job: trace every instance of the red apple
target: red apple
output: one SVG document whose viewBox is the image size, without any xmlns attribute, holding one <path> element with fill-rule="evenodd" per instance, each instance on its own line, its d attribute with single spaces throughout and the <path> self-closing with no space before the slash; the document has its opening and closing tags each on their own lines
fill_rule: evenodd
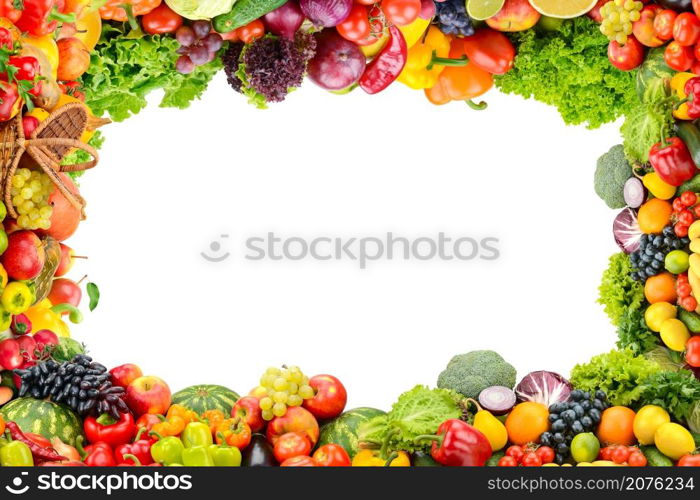
<svg viewBox="0 0 700 500">
<path fill-rule="evenodd" d="M 340 380 L 333 376 L 324 374 L 315 376 L 309 380 L 309 384 L 314 390 L 316 394 L 313 398 L 304 400 L 303 407 L 310 411 L 316 418 L 322 420 L 338 417 L 343 411 L 347 401 L 347 392 Z"/>
<path fill-rule="evenodd" d="M 59 344 L 59 340 L 57 335 L 52 331 L 47 329 L 43 329 L 36 332 L 33 336 L 39 350 L 43 350 L 46 345 L 55 346 Z"/>
<path fill-rule="evenodd" d="M 0 341 L 0 366 L 5 370 L 10 370 L 21 367 L 24 363 L 24 359 L 21 353 L 20 345 L 18 341 L 14 339 L 7 339 Z"/>
<path fill-rule="evenodd" d="M 53 280 L 51 289 L 47 297 L 53 305 L 68 303 L 78 308 L 82 296 L 82 292 L 79 286 L 73 281 L 67 278 L 58 278 Z M 69 313 L 66 310 L 64 314 Z"/>
<path fill-rule="evenodd" d="M 141 376 L 132 381 L 127 387 L 125 401 L 130 409 L 137 417 L 147 413 L 154 414 L 165 414 L 170 406 L 171 402 L 171 392 L 167 383 L 158 377 L 154 376 Z"/>
<path fill-rule="evenodd" d="M 502 10 L 494 16 L 485 21 L 491 28 L 499 31 L 508 32 L 524 31 L 533 27 L 539 21 L 541 14 L 531 6 L 529 0 L 506 0 Z"/>
<path fill-rule="evenodd" d="M 52 207 L 53 211 L 50 220 L 51 227 L 47 230 L 38 231 L 42 234 L 47 234 L 59 241 L 63 241 L 72 235 L 76 231 L 81 219 L 81 211 L 72 205 L 55 186 L 49 197 L 48 202 Z M 65 174 L 59 172 L 59 176 L 71 192 L 75 194 L 79 193 L 78 189 L 70 178 Z"/>
<path fill-rule="evenodd" d="M 600 10 L 602 6 L 611 0 L 598 0 L 597 4 L 586 14 L 587 16 L 598 23 L 601 23 L 603 19 Z"/>
<path fill-rule="evenodd" d="M 654 18 L 663 10 L 659 5 L 653 4 L 645 7 L 641 12 L 640 19 L 633 24 L 633 34 L 642 45 L 649 47 L 659 47 L 665 43 L 665 42 L 657 37 L 654 27 Z"/>
<path fill-rule="evenodd" d="M 128 363 L 112 368 L 109 372 L 112 377 L 112 383 L 114 385 L 126 388 L 135 380 L 143 376 L 142 371 L 138 365 Z"/>
<path fill-rule="evenodd" d="M 1 259 L 1 263 L 7 272 L 9 277 L 16 280 L 28 280 L 36 278 L 40 274 L 45 262 L 45 253 L 44 248 L 40 239 L 33 231 L 24 230 L 14 232 L 8 236 L 8 247 Z"/>
<path fill-rule="evenodd" d="M 87 258 L 85 257 L 76 257 L 72 248 L 68 246 L 63 243 L 60 243 L 61 256 L 59 262 L 59 264 L 54 275 L 55 277 L 59 277 L 63 276 L 69 272 L 73 266 L 76 258 Z"/>
</svg>

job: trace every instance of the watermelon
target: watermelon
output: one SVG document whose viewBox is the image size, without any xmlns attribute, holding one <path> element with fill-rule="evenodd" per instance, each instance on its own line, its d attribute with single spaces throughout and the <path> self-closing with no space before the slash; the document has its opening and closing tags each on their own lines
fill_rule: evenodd
<svg viewBox="0 0 700 500">
<path fill-rule="evenodd" d="M 362 407 L 353 409 L 347 411 L 335 419 L 323 425 L 320 430 L 320 436 L 318 442 L 318 446 L 332 443 L 340 445 L 347 451 L 351 458 L 358 452 L 359 446 L 357 431 L 360 424 L 377 416 L 386 414 L 384 411 L 368 407 Z"/>
<path fill-rule="evenodd" d="M 181 405 L 200 414 L 208 410 L 218 409 L 229 415 L 233 406 L 239 398 L 239 395 L 234 391 L 224 386 L 211 384 L 201 384 L 188 387 L 179 391 L 172 396 L 172 403 Z"/>
<path fill-rule="evenodd" d="M 83 344 L 69 337 L 59 337 L 59 344 L 52 349 L 51 355 L 54 360 L 58 362 L 71 361 L 76 354 L 85 354 L 86 350 Z"/>
<path fill-rule="evenodd" d="M 671 79 L 676 72 L 667 65 L 664 58 L 664 47 L 650 50 L 644 62 L 640 67 L 637 74 L 636 85 L 637 95 L 642 102 L 653 103 L 667 96 L 667 89 Z"/>
<path fill-rule="evenodd" d="M 35 399 L 30 397 L 25 397 L 13 400 L 0 408 L 0 415 L 7 421 L 14 421 L 22 431 L 39 434 L 49 439 L 57 436 L 65 443 L 75 447 L 77 437 L 83 435 L 83 428 L 81 419 L 71 410 L 65 406 L 48 401 Z"/>
</svg>

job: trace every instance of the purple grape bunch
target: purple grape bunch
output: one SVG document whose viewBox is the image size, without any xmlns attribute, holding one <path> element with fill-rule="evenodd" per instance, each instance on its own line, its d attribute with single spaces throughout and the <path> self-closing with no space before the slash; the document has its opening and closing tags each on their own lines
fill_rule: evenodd
<svg viewBox="0 0 700 500">
<path fill-rule="evenodd" d="M 180 55 L 176 62 L 176 67 L 177 71 L 183 74 L 189 74 L 197 67 L 211 62 L 216 57 L 216 53 L 220 50 L 223 44 L 223 40 L 220 34 L 212 32 L 212 24 L 208 21 L 202 20 L 198 20 L 189 25 L 183 25 L 176 31 L 175 36 L 180 45 L 176 52 Z"/>
</svg>

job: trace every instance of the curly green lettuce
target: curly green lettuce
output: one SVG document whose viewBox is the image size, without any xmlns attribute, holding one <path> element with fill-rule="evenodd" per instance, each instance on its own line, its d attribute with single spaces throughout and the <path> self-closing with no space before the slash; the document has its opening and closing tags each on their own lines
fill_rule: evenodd
<svg viewBox="0 0 700 500">
<path fill-rule="evenodd" d="M 186 108 L 192 100 L 201 96 L 213 76 L 222 66 L 218 58 L 212 62 L 196 68 L 192 73 L 185 75 L 176 71 L 175 62 L 178 56 L 175 52 L 179 45 L 173 37 L 156 35 L 151 36 L 133 35 L 128 32 L 128 24 L 107 24 L 103 27 L 102 38 L 91 56 L 91 63 L 87 72 L 81 78 L 87 103 L 98 117 L 107 112 L 114 121 L 121 121 L 142 110 L 147 104 L 146 95 L 156 89 L 162 89 L 164 93 L 160 105 L 162 107 Z"/>
<path fill-rule="evenodd" d="M 674 419 L 686 424 L 695 410 L 695 405 L 700 399 L 700 382 L 690 370 L 683 369 L 678 371 L 665 371 L 653 374 L 646 381 L 639 401 L 639 405 L 656 405 L 665 408 Z"/>
<path fill-rule="evenodd" d="M 616 346 L 621 349 L 628 349 L 636 355 L 644 354 L 654 349 L 659 346 L 658 341 L 659 337 L 647 327 L 644 317 L 644 313 L 642 309 L 629 309 L 624 313 L 620 319 L 617 329 L 618 340 Z"/>
<path fill-rule="evenodd" d="M 627 254 L 621 252 L 612 255 L 609 260 L 609 265 L 603 274 L 599 288 L 599 297 L 597 302 L 603 305 L 605 311 L 613 325 L 618 326 L 624 314 L 629 310 L 635 310 L 640 308 L 645 301 L 643 286 L 631 278 L 632 266 Z"/>
<path fill-rule="evenodd" d="M 562 23 L 560 30 L 548 31 L 534 29 L 510 34 L 517 51 L 514 69 L 507 74 L 495 77 L 496 86 L 503 92 L 534 99 L 557 107 L 566 124 L 585 124 L 590 128 L 596 128 L 625 114 L 637 100 L 635 88 L 635 71 L 623 72 L 610 65 L 607 54 L 608 39 L 600 32 L 598 24 L 584 16 Z"/>
</svg>

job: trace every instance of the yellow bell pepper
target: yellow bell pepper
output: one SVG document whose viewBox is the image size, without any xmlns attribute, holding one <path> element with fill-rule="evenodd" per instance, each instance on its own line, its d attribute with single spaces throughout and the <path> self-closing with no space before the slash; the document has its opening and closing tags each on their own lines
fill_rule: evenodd
<svg viewBox="0 0 700 500">
<path fill-rule="evenodd" d="M 444 62 L 449 64 L 448 55 L 449 57 L 451 38 L 445 35 L 435 26 L 431 26 L 428 30 L 427 35 L 409 49 L 406 65 L 397 80 L 415 90 L 431 88 L 437 83 L 440 74 L 444 68 Z"/>
<path fill-rule="evenodd" d="M 2 264 L 0 264 L 0 294 L 7 285 L 8 283 L 8 276 L 7 272 Z"/>
<path fill-rule="evenodd" d="M 64 322 L 59 314 L 51 310 L 52 305 L 48 298 L 44 300 L 28 309 L 24 314 L 28 317 L 32 324 L 32 330 L 35 332 L 44 329 L 52 330 L 58 337 L 70 337 L 70 330 L 67 324 Z"/>
<path fill-rule="evenodd" d="M 410 467 L 410 459 L 407 453 L 403 451 L 398 452 L 395 458 L 384 459 L 380 456 L 378 451 L 367 449 L 358 452 L 352 460 L 352 467 L 382 467 L 386 466 L 395 467 Z M 389 464 L 386 463 L 391 460 Z"/>
<path fill-rule="evenodd" d="M 494 452 L 503 449 L 508 441 L 508 433 L 505 425 L 490 412 L 482 409 L 477 405 L 478 410 L 474 417 L 473 426 L 484 434 L 488 440 Z"/>
<path fill-rule="evenodd" d="M 654 197 L 664 200 L 669 200 L 675 196 L 677 188 L 663 181 L 656 172 L 651 172 L 644 175 L 642 179 L 643 184 Z M 687 105 L 683 104 L 686 106 L 686 115 L 687 113 Z"/>
<path fill-rule="evenodd" d="M 59 51 L 55 40 L 50 34 L 45 36 L 39 37 L 26 36 L 20 41 L 24 45 L 30 45 L 43 52 L 51 65 L 52 75 L 53 79 L 57 80 L 57 70 L 59 62 Z"/>
<path fill-rule="evenodd" d="M 685 86 L 688 80 L 698 75 L 688 72 L 680 72 L 673 76 L 670 83 L 670 87 L 675 96 L 682 100 L 687 98 L 687 94 L 685 91 Z M 690 120 L 688 113 L 688 103 L 683 103 L 673 111 L 673 116 L 678 119 L 683 120 Z"/>
</svg>

